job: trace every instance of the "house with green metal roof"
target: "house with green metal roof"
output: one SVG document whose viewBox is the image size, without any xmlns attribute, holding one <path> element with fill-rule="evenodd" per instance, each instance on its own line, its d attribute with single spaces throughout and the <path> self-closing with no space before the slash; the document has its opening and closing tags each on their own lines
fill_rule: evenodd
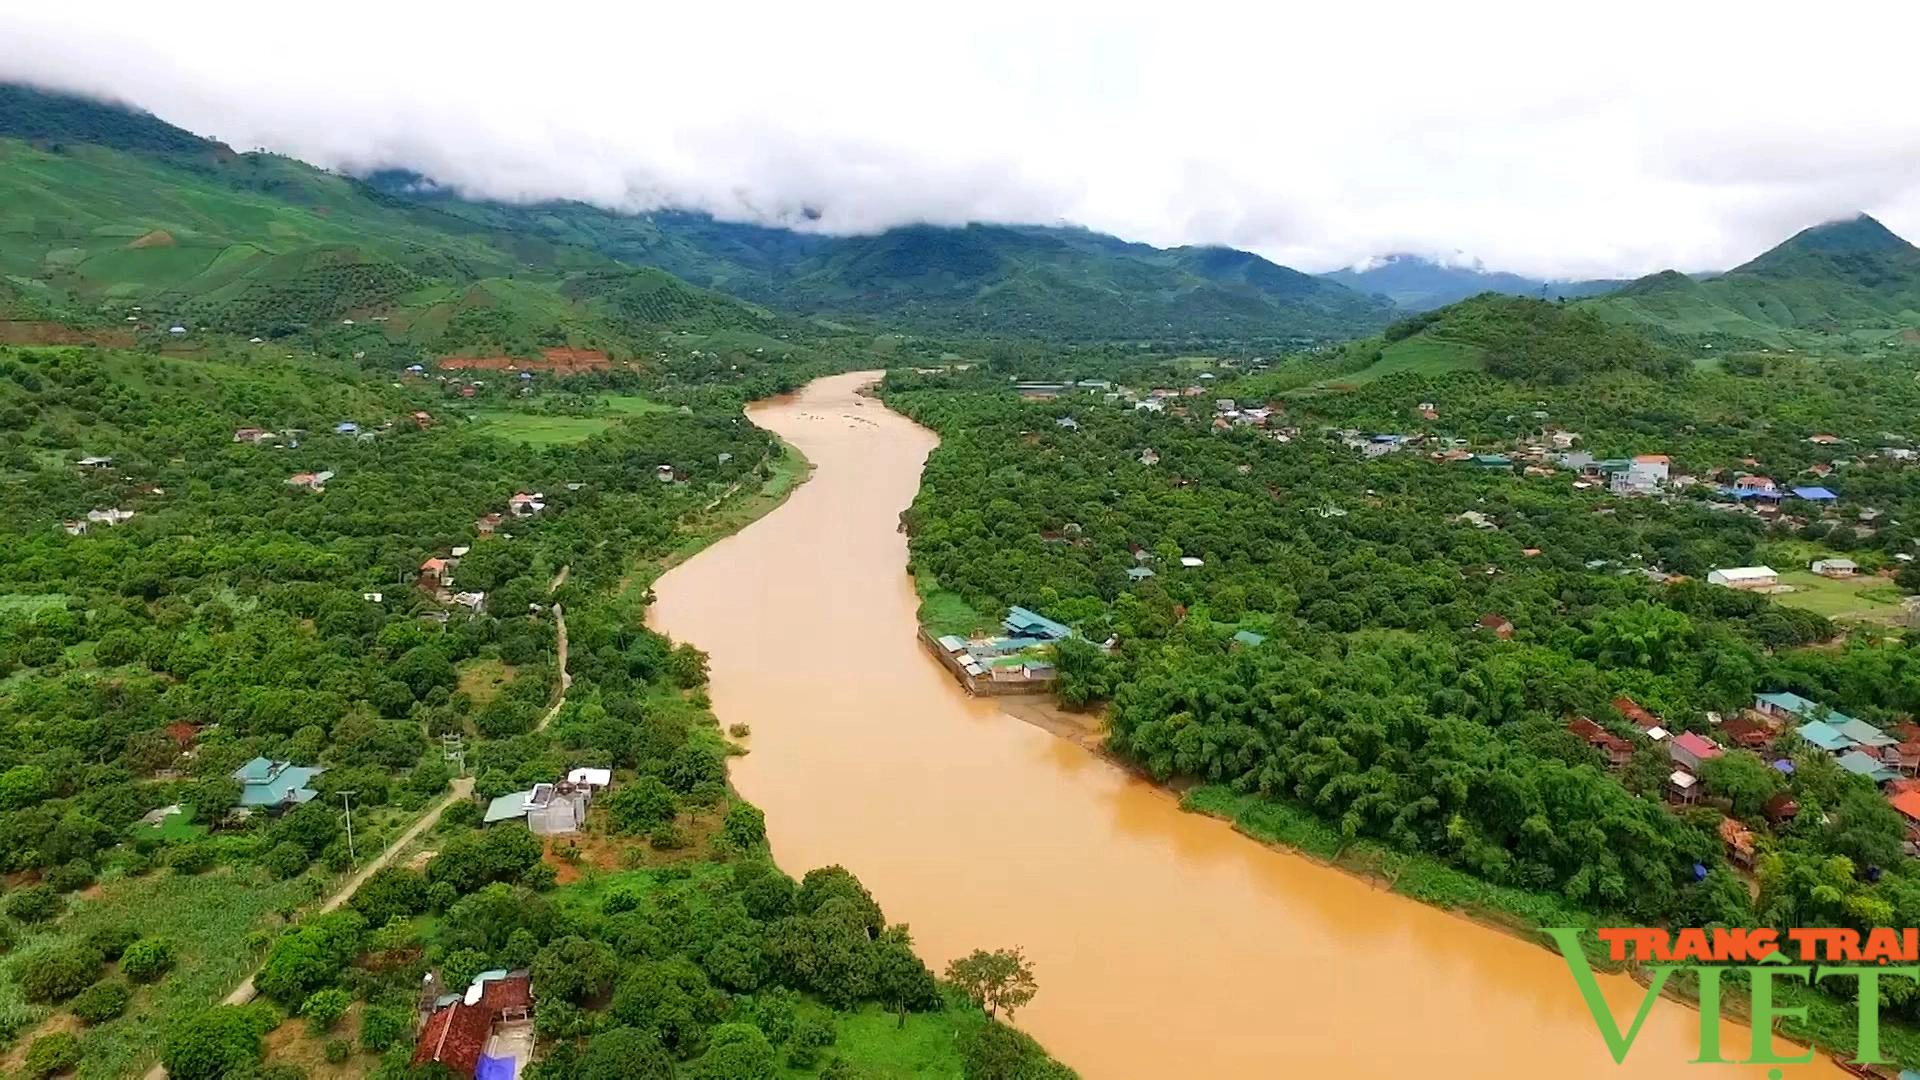
<svg viewBox="0 0 1920 1080">
<path fill-rule="evenodd" d="M 306 784 L 323 772 L 323 768 L 297 766 L 287 762 L 276 762 L 264 757 L 255 757 L 230 774 L 242 785 L 240 806 L 244 808 L 282 809 L 306 803 L 318 796 Z"/>
<path fill-rule="evenodd" d="M 1755 697 L 1755 710 L 1766 716 L 1786 720 L 1823 720 L 1838 725 L 1851 721 L 1851 717 L 1792 692 L 1759 693 Z"/>
<path fill-rule="evenodd" d="M 1232 636 L 1232 640 L 1237 646 L 1256 647 L 1263 644 L 1266 639 L 1262 635 L 1246 630 L 1237 630 Z"/>
<path fill-rule="evenodd" d="M 1826 722 L 1815 720 L 1801 725 L 1797 730 L 1800 737 L 1809 744 L 1829 753 L 1836 754 L 1856 749 L 1858 744 L 1846 735 Z"/>
<path fill-rule="evenodd" d="M 1846 752 L 1837 759 L 1839 765 L 1848 772 L 1868 777 L 1876 783 L 1881 783 L 1895 778 L 1899 774 L 1894 770 L 1887 767 L 1878 759 L 1863 751 L 1856 749 Z"/>
<path fill-rule="evenodd" d="M 1842 734 L 1851 739 L 1860 746 L 1876 750 L 1897 744 L 1898 740 L 1890 736 L 1879 728 L 1864 721 L 1835 714 L 1827 721 Z"/>
<path fill-rule="evenodd" d="M 1069 627 L 1019 606 L 1012 606 L 1003 622 L 1005 629 L 1015 638 L 1032 638 L 1050 641 L 1063 640 L 1073 632 Z"/>
</svg>

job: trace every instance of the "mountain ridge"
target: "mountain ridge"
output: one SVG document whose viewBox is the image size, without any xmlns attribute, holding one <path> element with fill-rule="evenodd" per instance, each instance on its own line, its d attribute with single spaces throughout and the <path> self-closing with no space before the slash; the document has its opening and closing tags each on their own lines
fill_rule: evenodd
<svg viewBox="0 0 1920 1080">
<path fill-rule="evenodd" d="M 1920 250 L 1869 215 L 1862 213 L 1805 228 L 1740 266 L 1707 280 L 1697 281 L 1671 270 L 1650 274 L 1593 303 L 1607 317 L 1646 324 L 1683 336 L 1722 336 L 1782 346 L 1809 333 L 1829 336 L 1920 328 Z"/>
<path fill-rule="evenodd" d="M 1477 265 L 1469 267 L 1450 266 L 1421 255 L 1393 253 L 1362 269 L 1349 268 L 1323 273 L 1318 277 L 1361 291 L 1386 297 L 1401 309 L 1417 312 L 1436 309 L 1487 292 L 1558 299 L 1575 299 L 1600 294 L 1623 285 L 1627 282 L 1607 279 L 1585 280 L 1543 279 L 1502 271 L 1491 271 Z"/>
</svg>

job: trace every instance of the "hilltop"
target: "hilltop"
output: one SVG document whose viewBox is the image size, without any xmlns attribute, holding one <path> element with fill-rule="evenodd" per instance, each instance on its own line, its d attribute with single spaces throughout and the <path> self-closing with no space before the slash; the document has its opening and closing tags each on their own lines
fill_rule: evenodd
<svg viewBox="0 0 1920 1080">
<path fill-rule="evenodd" d="M 1920 328 L 1920 251 L 1870 216 L 1864 215 L 1807 228 L 1752 260 L 1718 277 L 1698 282 L 1672 270 L 1651 275 L 1594 302 L 1598 311 L 1611 319 L 1647 324 L 1675 334 L 1693 336 L 1719 335 L 1778 345 L 1804 340 L 1807 334 L 1859 336 L 1867 340 L 1884 340 L 1887 331 Z"/>
<path fill-rule="evenodd" d="M 1398 307 L 1411 311 L 1426 311 L 1488 292 L 1553 299 L 1571 299 L 1601 294 L 1621 286 L 1625 282 L 1606 280 L 1577 281 L 1538 279 L 1510 273 L 1487 270 L 1479 266 L 1449 266 L 1416 255 L 1393 254 L 1361 269 L 1349 268 L 1322 274 L 1321 278 L 1361 292 L 1384 296 Z"/>
<path fill-rule="evenodd" d="M 238 153 L 122 107 L 5 85 L 0 88 L 0 321 L 12 341 L 60 338 L 46 323 L 88 328 L 101 343 L 131 344 L 135 337 L 171 339 L 171 328 L 274 339 L 292 337 L 388 363 L 460 355 L 529 358 L 560 348 L 628 360 L 653 354 L 664 332 L 745 335 L 763 350 L 804 332 L 792 321 L 652 268 L 628 266 L 604 255 L 530 234 L 490 229 L 295 160 L 265 153 Z"/>
</svg>

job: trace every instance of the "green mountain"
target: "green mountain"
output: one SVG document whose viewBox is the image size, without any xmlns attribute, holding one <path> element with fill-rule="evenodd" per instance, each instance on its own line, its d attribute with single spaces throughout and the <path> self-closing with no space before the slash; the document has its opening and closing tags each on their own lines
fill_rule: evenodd
<svg viewBox="0 0 1920 1080">
<path fill-rule="evenodd" d="M 1455 371 L 1480 370 L 1518 382 L 1565 384 L 1602 372 L 1623 370 L 1667 378 L 1686 369 L 1686 361 L 1641 328 L 1612 321 L 1586 305 L 1556 303 L 1529 297 L 1514 297 L 1489 292 L 1439 309 L 1413 315 L 1393 323 L 1378 337 L 1348 344 L 1339 365 L 1343 373 L 1323 382 L 1345 386 L 1360 385 L 1391 374 L 1409 372 L 1432 376 Z"/>
<path fill-rule="evenodd" d="M 572 347 L 627 357 L 651 353 L 662 332 L 725 330 L 768 334 L 790 321 L 653 269 L 626 266 L 608 257 L 534 234 L 496 230 L 275 154 L 240 154 L 125 108 L 13 86 L 0 86 L 0 319 L 49 320 L 114 332 L 168 336 L 170 325 L 270 338 L 299 334 L 322 337 L 372 355 L 436 356 L 455 353 L 531 357 L 543 348 Z"/>
<path fill-rule="evenodd" d="M 1319 277 L 1365 293 L 1384 296 L 1400 308 L 1416 312 L 1430 310 L 1487 292 L 1558 299 L 1572 299 L 1602 294 L 1622 286 L 1623 282 L 1604 280 L 1575 281 L 1538 279 L 1471 266 L 1447 266 L 1416 255 L 1391 255 L 1364 269 L 1341 269 Z"/>
<path fill-rule="evenodd" d="M 1014 335 L 1075 340 L 1151 339 L 1156 340 L 1219 339 L 1264 342 L 1337 338 L 1378 330 L 1393 317 L 1391 303 L 1278 265 L 1246 252 L 1220 247 L 1160 249 L 1077 228 L 972 224 L 961 228 L 911 224 L 871 236 L 838 237 L 715 220 L 705 215 L 668 211 L 628 216 L 577 203 L 517 205 L 462 200 L 413 173 L 387 172 L 368 177 L 370 183 L 397 198 L 431 206 L 486 228 L 514 230 L 589 249 L 626 263 L 656 266 L 697 283 L 795 314 L 856 317 L 933 332 Z"/>
<path fill-rule="evenodd" d="M 1920 328 L 1920 251 L 1864 213 L 1851 219 L 1823 224 L 1803 231 L 1760 256 L 1718 277 L 1699 282 L 1671 270 L 1651 275 L 1593 303 L 1608 318 L 1647 324 L 1676 335 L 1729 337 L 1780 345 L 1808 341 L 1810 335 L 1884 339 L 1889 331 Z"/>
</svg>

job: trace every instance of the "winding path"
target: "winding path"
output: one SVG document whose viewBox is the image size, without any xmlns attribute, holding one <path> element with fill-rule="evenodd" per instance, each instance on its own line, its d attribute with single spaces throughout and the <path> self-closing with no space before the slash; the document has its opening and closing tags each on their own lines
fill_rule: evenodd
<svg viewBox="0 0 1920 1080">
<path fill-rule="evenodd" d="M 342 906 L 363 883 L 375 873 L 387 866 L 414 841 L 437 823 L 446 809 L 456 801 L 470 796 L 473 785 L 472 777 L 454 779 L 449 793 L 403 833 L 378 856 L 358 871 L 324 901 L 317 913 L 331 912 Z M 248 976 L 221 1004 L 235 1006 L 249 1004 L 256 996 L 253 974 Z M 146 1075 L 146 1080 L 165 1080 L 167 1074 L 163 1066 L 156 1064 Z"/>
</svg>

